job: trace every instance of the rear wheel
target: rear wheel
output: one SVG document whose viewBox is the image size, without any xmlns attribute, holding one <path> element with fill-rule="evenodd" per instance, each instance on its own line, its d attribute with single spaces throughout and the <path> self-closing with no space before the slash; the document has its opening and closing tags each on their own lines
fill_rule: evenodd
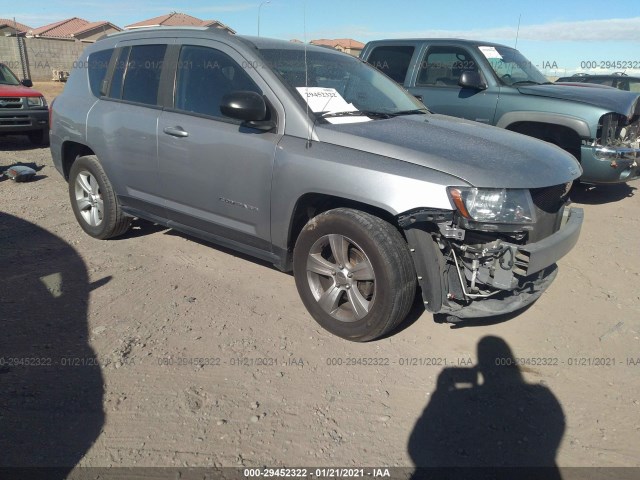
<svg viewBox="0 0 640 480">
<path fill-rule="evenodd" d="M 416 277 L 407 244 L 396 228 L 382 219 L 361 211 L 343 208 L 339 208 L 321 214 L 311 219 L 303 229 L 297 240 L 294 252 L 294 275 L 299 293 L 305 305 L 315 320 L 324 328 L 336 335 L 354 341 L 368 341 L 379 337 L 390 331 L 405 318 L 412 305 L 416 290 Z"/>
<path fill-rule="evenodd" d="M 69 192 L 72 208 L 78 222 L 85 232 L 94 238 L 107 239 L 121 235 L 126 232 L 132 219 L 122 212 L 112 187 L 96 156 L 92 155 L 78 158 L 72 165 L 69 176 Z"/>
</svg>

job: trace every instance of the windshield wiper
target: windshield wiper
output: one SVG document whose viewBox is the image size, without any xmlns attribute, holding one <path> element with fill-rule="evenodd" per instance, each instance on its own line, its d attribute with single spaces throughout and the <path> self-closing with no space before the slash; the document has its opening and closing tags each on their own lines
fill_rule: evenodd
<svg viewBox="0 0 640 480">
<path fill-rule="evenodd" d="M 394 116 L 410 115 L 419 114 L 427 114 L 431 112 L 426 108 L 419 108 L 421 109 L 416 109 L 400 111 L 391 113 L 389 113 L 389 115 Z"/>
<path fill-rule="evenodd" d="M 511 86 L 515 85 L 524 84 L 542 85 L 546 84 L 550 84 L 552 82 L 538 82 L 530 80 L 520 80 L 522 81 L 517 81 L 512 83 Z"/>
<path fill-rule="evenodd" d="M 361 116 L 365 116 L 383 118 L 390 118 L 391 114 L 383 112 L 367 111 L 354 110 L 354 111 L 331 112 L 327 112 L 321 115 L 322 118 L 338 117 Z"/>
</svg>

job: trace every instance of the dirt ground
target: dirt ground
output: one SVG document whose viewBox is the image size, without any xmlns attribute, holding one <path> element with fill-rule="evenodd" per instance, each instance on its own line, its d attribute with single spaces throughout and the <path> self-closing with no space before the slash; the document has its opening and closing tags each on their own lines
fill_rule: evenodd
<svg viewBox="0 0 640 480">
<path fill-rule="evenodd" d="M 0 435 L 0 465 L 161 466 L 417 466 L 481 464 L 640 467 L 640 198 L 636 184 L 593 189 L 573 188 L 574 204 L 585 209 L 585 221 L 578 246 L 560 261 L 558 278 L 536 304 L 519 315 L 457 326 L 438 323 L 417 305 L 407 323 L 385 339 L 359 345 L 331 336 L 316 325 L 299 300 L 292 277 L 263 263 L 139 220 L 124 238 L 103 242 L 86 236 L 73 217 L 65 182 L 55 169 L 47 148 L 33 148 L 25 137 L 0 137 L 0 168 L 22 161 L 40 168 L 35 182 L 0 181 L 0 318 L 4 324 L 0 344 L 0 424 L 7 435 Z M 6 358 L 37 357 L 43 366 L 8 364 Z M 50 98 L 61 85 L 44 85 Z M 520 368 L 504 367 L 515 360 Z"/>
</svg>

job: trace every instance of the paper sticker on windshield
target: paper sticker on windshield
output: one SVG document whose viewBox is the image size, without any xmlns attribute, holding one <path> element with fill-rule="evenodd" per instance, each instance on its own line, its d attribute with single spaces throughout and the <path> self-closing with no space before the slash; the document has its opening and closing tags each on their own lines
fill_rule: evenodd
<svg viewBox="0 0 640 480">
<path fill-rule="evenodd" d="M 493 58 L 502 59 L 502 57 L 495 47 L 489 46 L 479 46 L 480 51 L 482 52 L 487 59 Z"/>
<path fill-rule="evenodd" d="M 297 87 L 297 90 L 307 102 L 311 110 L 315 113 L 321 113 L 325 114 L 345 112 L 356 112 L 359 110 L 352 104 L 347 102 L 334 88 L 312 87 Z M 361 116 L 331 117 L 325 119 L 331 123 L 352 123 L 370 121 L 369 117 L 363 115 Z"/>
</svg>

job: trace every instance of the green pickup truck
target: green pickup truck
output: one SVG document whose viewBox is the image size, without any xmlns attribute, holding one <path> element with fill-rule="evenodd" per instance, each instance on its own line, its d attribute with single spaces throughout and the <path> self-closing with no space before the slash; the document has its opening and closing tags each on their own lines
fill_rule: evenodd
<svg viewBox="0 0 640 480">
<path fill-rule="evenodd" d="M 503 45 L 485 42 L 454 39 L 395 39 L 369 42 L 362 51 L 361 58 L 377 68 L 418 97 L 434 112 L 468 119 L 496 126 L 541 139 L 559 146 L 575 156 L 581 162 L 584 172 L 580 180 L 585 183 L 606 184 L 626 182 L 640 177 L 638 162 L 640 155 L 640 94 L 587 83 L 580 86 L 553 84 L 528 60 L 517 50 Z"/>
</svg>

